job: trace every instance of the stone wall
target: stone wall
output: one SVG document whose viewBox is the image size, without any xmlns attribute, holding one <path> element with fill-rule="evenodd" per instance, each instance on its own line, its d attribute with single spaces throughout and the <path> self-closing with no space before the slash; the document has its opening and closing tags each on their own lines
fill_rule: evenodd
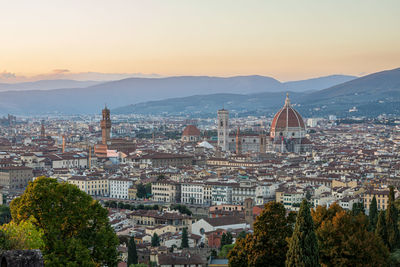
<svg viewBox="0 0 400 267">
<path fill-rule="evenodd" d="M 0 251 L 0 257 L 1 267 L 23 267 L 27 266 L 34 267 L 44 267 L 43 257 L 41 251 L 39 250 L 9 250 L 7 251 Z"/>
</svg>

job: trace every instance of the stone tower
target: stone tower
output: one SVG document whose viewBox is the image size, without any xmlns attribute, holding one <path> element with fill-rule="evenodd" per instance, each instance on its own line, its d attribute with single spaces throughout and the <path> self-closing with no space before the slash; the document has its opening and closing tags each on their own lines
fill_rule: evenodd
<svg viewBox="0 0 400 267">
<path fill-rule="evenodd" d="M 41 120 L 41 134 L 40 135 L 41 139 L 47 138 L 46 137 L 45 130 L 44 121 L 45 120 Z"/>
<path fill-rule="evenodd" d="M 110 110 L 105 106 L 105 107 L 102 111 L 101 130 L 102 128 L 102 144 L 106 145 L 109 140 L 110 140 L 111 124 L 110 114 Z"/>
<path fill-rule="evenodd" d="M 249 224 L 251 229 L 253 229 L 254 220 L 253 211 L 254 203 L 253 199 L 249 198 L 248 198 L 244 200 L 245 208 L 245 220 L 247 224 Z"/>
<path fill-rule="evenodd" d="M 220 149 L 223 151 L 228 151 L 229 149 L 229 140 L 228 142 L 229 134 L 229 111 L 224 109 L 220 109 L 222 110 L 218 110 L 217 122 L 218 124 L 218 146 L 222 148 Z"/>
<path fill-rule="evenodd" d="M 236 154 L 239 155 L 240 155 L 242 150 L 242 146 L 240 138 L 240 128 L 238 125 L 237 129 L 236 140 Z"/>
</svg>

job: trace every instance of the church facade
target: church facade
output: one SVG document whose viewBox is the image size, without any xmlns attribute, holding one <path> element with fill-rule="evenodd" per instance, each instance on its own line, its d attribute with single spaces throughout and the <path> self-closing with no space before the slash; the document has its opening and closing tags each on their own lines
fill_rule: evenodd
<svg viewBox="0 0 400 267">
<path fill-rule="evenodd" d="M 304 121 L 300 114 L 293 108 L 287 95 L 284 106 L 276 113 L 272 121 L 269 136 L 262 134 L 255 134 L 251 135 L 247 134 L 240 134 L 240 128 L 237 129 L 236 134 L 229 129 L 229 112 L 224 109 L 218 111 L 217 121 L 218 125 L 217 129 L 218 135 L 218 145 L 221 150 L 239 154 L 247 152 L 258 152 L 263 153 L 273 151 L 284 153 L 290 152 L 299 154 L 312 151 L 312 144 L 306 136 L 306 130 Z"/>
</svg>

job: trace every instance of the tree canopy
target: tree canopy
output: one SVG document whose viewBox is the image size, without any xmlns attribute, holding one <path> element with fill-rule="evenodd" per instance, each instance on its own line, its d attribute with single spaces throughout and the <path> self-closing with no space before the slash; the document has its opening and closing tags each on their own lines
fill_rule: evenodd
<svg viewBox="0 0 400 267">
<path fill-rule="evenodd" d="M 182 232 L 182 236 L 181 247 L 183 248 L 187 248 L 189 247 L 188 234 L 186 226 L 185 228 L 183 228 Z"/>
<path fill-rule="evenodd" d="M 254 234 L 247 234 L 245 238 L 241 238 L 237 239 L 235 245 L 228 254 L 229 264 L 231 266 L 284 266 L 288 244 L 286 239 L 292 235 L 292 231 L 294 220 L 293 214 L 286 215 L 286 211 L 282 203 L 270 202 L 265 205 L 263 210 L 254 223 Z"/>
<path fill-rule="evenodd" d="M 31 222 L 37 229 L 43 233 L 42 237 L 44 245 L 42 250 L 46 265 L 51 266 L 93 266 L 100 265 L 115 266 L 118 261 L 118 251 L 117 253 L 118 239 L 115 233 L 109 224 L 107 211 L 96 201 L 90 196 L 83 192 L 74 185 L 66 183 L 58 183 L 56 179 L 44 177 L 40 177 L 29 184 L 23 195 L 15 199 L 11 203 L 11 212 L 14 223 L 19 224 L 33 218 Z"/>
<path fill-rule="evenodd" d="M 365 215 L 361 213 L 355 216 L 350 212 L 343 210 L 340 206 L 335 203 L 328 208 L 319 206 L 312 214 L 316 228 L 316 234 L 318 239 L 320 263 L 324 266 L 388 266 L 389 253 L 387 248 L 383 243 L 381 239 L 372 232 L 368 231 L 368 219 Z"/>
<path fill-rule="evenodd" d="M 138 257 L 137 253 L 136 244 L 133 236 L 131 237 L 130 237 L 128 245 L 128 256 L 127 265 L 129 266 L 133 264 L 137 264 L 138 262 Z"/>
<path fill-rule="evenodd" d="M 310 206 L 307 200 L 303 198 L 299 211 L 297 215 L 296 222 L 293 234 L 289 241 L 289 246 L 286 259 L 286 266 L 295 267 L 309 267 L 320 266 L 319 259 L 319 252 L 317 239 L 314 230 L 314 225 L 313 220 L 311 216 L 310 210 Z"/>
<path fill-rule="evenodd" d="M 151 240 L 151 245 L 152 247 L 156 247 L 160 246 L 160 241 L 159 236 L 155 233 L 154 233 Z"/>
</svg>

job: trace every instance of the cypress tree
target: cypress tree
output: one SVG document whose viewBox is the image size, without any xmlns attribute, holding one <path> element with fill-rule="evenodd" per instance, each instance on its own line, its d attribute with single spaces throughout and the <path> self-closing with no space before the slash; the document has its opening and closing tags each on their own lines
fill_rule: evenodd
<svg viewBox="0 0 400 267">
<path fill-rule="evenodd" d="M 233 238 L 231 233 L 229 232 L 227 232 L 226 235 L 225 240 L 225 244 L 228 245 L 232 244 L 233 242 Z"/>
<path fill-rule="evenodd" d="M 134 240 L 134 237 L 131 237 L 128 244 L 128 256 L 127 265 L 130 266 L 132 264 L 137 264 L 138 262 L 138 257 L 137 253 L 136 244 Z"/>
<path fill-rule="evenodd" d="M 221 249 L 225 244 L 226 246 L 226 235 L 227 234 L 223 233 L 221 238 L 220 247 Z"/>
<path fill-rule="evenodd" d="M 369 212 L 369 227 L 371 231 L 375 231 L 377 224 L 378 218 L 378 214 L 377 203 L 375 195 L 374 194 L 372 201 L 370 205 Z"/>
<path fill-rule="evenodd" d="M 394 204 L 394 189 L 391 185 L 390 189 L 388 206 L 386 212 L 386 220 L 387 236 L 388 246 L 390 251 L 392 252 L 396 249 L 399 248 L 399 242 L 400 236 L 398 226 L 398 212 Z"/>
<path fill-rule="evenodd" d="M 352 215 L 354 216 L 358 216 L 360 214 L 365 214 L 364 206 L 363 203 L 353 203 L 352 210 Z"/>
<path fill-rule="evenodd" d="M 296 222 L 293 234 L 289 241 L 289 248 L 286 257 L 286 267 L 309 267 L 320 266 L 319 261 L 319 252 L 317 240 L 314 230 L 314 224 L 311 215 L 310 211 L 310 207 L 306 199 L 303 199 L 296 220 Z"/>
<path fill-rule="evenodd" d="M 156 233 L 154 233 L 151 240 L 151 245 L 152 247 L 156 247 L 160 246 L 160 242 L 159 237 Z"/>
<path fill-rule="evenodd" d="M 182 232 L 182 236 L 181 247 L 183 248 L 187 248 L 189 247 L 188 236 L 187 228 L 185 228 L 187 227 L 183 228 Z"/>
<path fill-rule="evenodd" d="M 387 236 L 386 222 L 385 215 L 385 211 L 381 210 L 379 214 L 378 219 L 376 226 L 375 234 L 381 238 L 383 242 L 387 247 L 388 243 Z"/>
</svg>

